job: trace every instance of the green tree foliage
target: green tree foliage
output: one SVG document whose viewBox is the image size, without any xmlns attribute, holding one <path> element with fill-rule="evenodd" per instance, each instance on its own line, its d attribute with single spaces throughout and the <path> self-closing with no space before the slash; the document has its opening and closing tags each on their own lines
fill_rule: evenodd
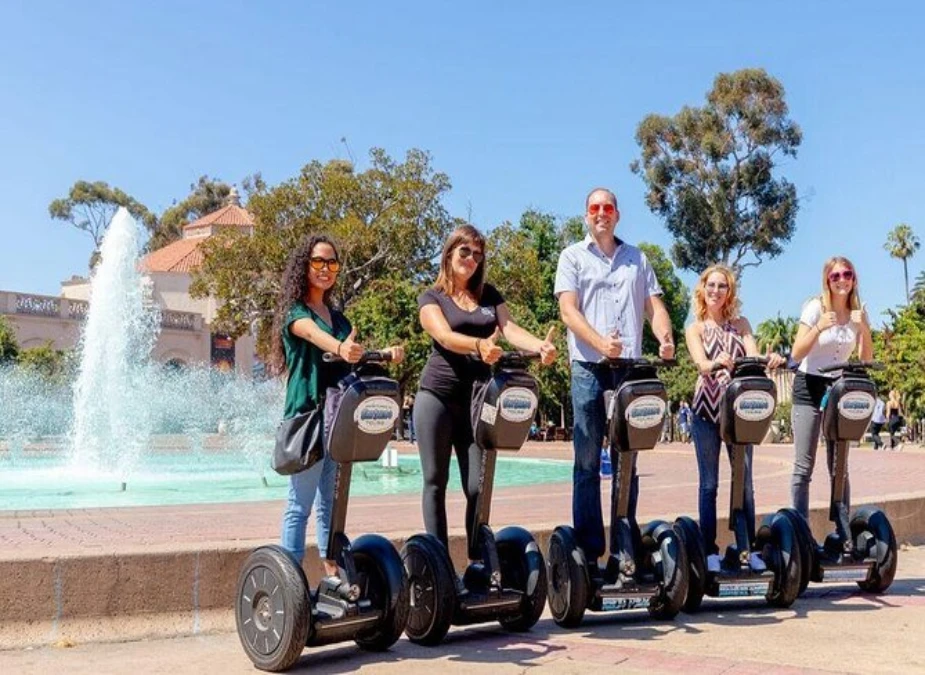
<svg viewBox="0 0 925 675">
<path fill-rule="evenodd" d="M 439 199 L 451 187 L 447 175 L 433 171 L 428 153 L 411 149 L 401 163 L 394 160 L 382 149 L 372 149 L 369 168 L 359 172 L 351 163 L 336 159 L 324 164 L 315 160 L 304 166 L 300 174 L 272 188 L 259 184 L 247 204 L 257 223 L 252 238 L 223 231 L 203 243 L 204 263 L 195 276 L 190 292 L 201 297 L 211 295 L 222 302 L 217 314 L 219 329 L 235 337 L 256 329 L 260 354 L 266 354 L 269 330 L 284 265 L 290 251 L 311 234 L 325 232 L 337 240 L 343 265 L 334 301 L 347 309 L 374 279 L 403 278 L 415 285 L 435 280 L 435 263 L 445 238 L 454 224 Z M 403 320 L 416 321 L 416 314 Z"/>
<path fill-rule="evenodd" d="M 887 326 L 874 334 L 874 359 L 884 364 L 884 370 L 871 372 L 882 396 L 892 389 L 899 391 L 908 415 L 917 418 L 925 417 L 925 318 L 912 306 L 889 312 L 890 319 Z"/>
<path fill-rule="evenodd" d="M 71 187 L 67 197 L 53 200 L 49 205 L 49 214 L 52 218 L 70 223 L 74 227 L 89 234 L 93 241 L 94 248 L 90 261 L 90 268 L 94 266 L 106 228 L 119 207 L 125 207 L 133 217 L 150 229 L 154 227 L 157 219 L 145 206 L 119 188 L 113 187 L 102 181 L 90 182 L 79 180 Z"/>
<path fill-rule="evenodd" d="M 690 292 L 677 275 L 673 264 L 660 246 L 642 242 L 639 247 L 645 254 L 655 273 L 663 292 L 662 299 L 670 316 L 674 338 L 676 343 L 683 341 L 685 323 L 690 310 L 691 301 Z M 658 342 L 652 333 L 650 325 L 646 322 L 644 331 L 643 346 L 643 353 L 657 355 L 659 347 Z"/>
<path fill-rule="evenodd" d="M 54 349 L 51 341 L 47 341 L 44 345 L 21 350 L 17 359 L 17 363 L 20 368 L 34 372 L 49 380 L 57 382 L 64 382 L 72 377 L 75 365 L 71 353 L 67 351 Z"/>
<path fill-rule="evenodd" d="M 775 178 L 776 156 L 795 157 L 802 138 L 798 125 L 789 118 L 782 84 L 762 69 L 746 69 L 718 75 L 703 107 L 685 107 L 673 117 L 650 114 L 637 127 L 636 138 L 642 157 L 631 164 L 631 169 L 642 177 L 647 187 L 647 204 L 652 211 L 663 218 L 675 241 L 671 254 L 679 267 L 697 272 L 718 261 L 730 265 L 739 273 L 745 267 L 759 265 L 764 257 L 777 257 L 794 233 L 798 201 L 795 186 L 782 177 Z"/>
<path fill-rule="evenodd" d="M 147 244 L 147 250 L 155 250 L 181 238 L 183 226 L 226 205 L 232 188 L 230 184 L 204 175 L 199 178 L 197 183 L 190 185 L 190 194 L 180 202 L 176 202 L 163 212 L 151 229 L 151 237 Z"/>
<path fill-rule="evenodd" d="M 665 385 L 669 401 L 675 404 L 685 400 L 691 404 L 698 375 L 696 367 L 691 358 L 681 333 L 676 348 L 676 365 L 670 368 L 665 368 L 659 371 L 659 376 Z M 677 410 L 676 404 L 673 410 Z"/>
<path fill-rule="evenodd" d="M 370 281 L 363 293 L 350 304 L 349 317 L 357 332 L 357 340 L 370 349 L 379 349 L 398 344 L 405 348 L 405 359 L 401 364 L 389 366 L 390 376 L 398 380 L 403 392 L 416 389 L 420 374 L 430 352 L 431 340 L 419 325 L 417 297 L 426 289 L 426 284 L 417 284 L 396 275 Z"/>
<path fill-rule="evenodd" d="M 785 355 L 790 355 L 799 325 L 799 319 L 792 317 L 783 317 L 779 314 L 774 318 L 768 319 L 758 324 L 755 330 L 755 337 L 760 351 L 764 352 L 769 348 L 773 351 Z"/>
<path fill-rule="evenodd" d="M 4 315 L 0 315 L 0 366 L 15 362 L 19 354 L 19 346 L 12 326 Z"/>
<path fill-rule="evenodd" d="M 911 292 L 910 301 L 911 305 L 915 307 L 920 314 L 925 315 L 925 270 L 923 270 L 916 278 L 914 285 Z"/>
<path fill-rule="evenodd" d="M 560 227 L 555 216 L 535 210 L 525 211 L 516 225 L 505 223 L 495 228 L 490 234 L 488 244 L 488 278 L 501 292 L 515 322 L 540 338 L 545 337 L 549 328 L 556 327 L 554 339 L 559 355 L 555 363 L 545 368 L 535 363 L 530 369 L 537 378 L 540 390 L 540 414 L 543 420 L 550 420 L 559 425 L 567 423 L 570 416 L 570 377 L 565 327 L 559 319 L 558 304 L 553 294 L 555 275 L 559 254 L 564 247 L 565 225 Z"/>
<path fill-rule="evenodd" d="M 891 257 L 901 260 L 903 264 L 904 278 L 904 283 L 906 302 L 910 303 L 910 297 L 908 273 L 908 259 L 912 257 L 920 248 L 920 241 L 909 225 L 902 223 L 889 232 L 887 240 L 884 247 L 888 252 Z"/>
</svg>

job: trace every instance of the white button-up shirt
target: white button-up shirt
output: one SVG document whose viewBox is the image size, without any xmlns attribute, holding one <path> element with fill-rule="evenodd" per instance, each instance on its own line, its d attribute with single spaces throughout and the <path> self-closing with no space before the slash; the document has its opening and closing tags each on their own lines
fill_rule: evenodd
<svg viewBox="0 0 925 675">
<path fill-rule="evenodd" d="M 616 240 L 618 245 L 612 259 L 605 255 L 597 246 L 589 234 L 584 240 L 568 247 L 560 254 L 554 286 L 555 297 L 568 290 L 577 293 L 579 309 L 591 326 L 601 335 L 612 335 L 616 330 L 624 344 L 622 356 L 627 358 L 638 357 L 642 352 L 643 322 L 645 318 L 645 302 L 648 297 L 662 294 L 657 278 L 644 253 L 637 247 Z M 598 362 L 602 356 L 597 350 L 568 330 L 569 357 L 572 361 Z"/>
</svg>

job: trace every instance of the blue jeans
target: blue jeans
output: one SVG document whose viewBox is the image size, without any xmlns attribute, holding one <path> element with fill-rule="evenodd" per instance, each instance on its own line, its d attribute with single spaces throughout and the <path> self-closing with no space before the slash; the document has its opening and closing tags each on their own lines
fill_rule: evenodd
<svg viewBox="0 0 925 675">
<path fill-rule="evenodd" d="M 604 525 L 601 500 L 600 477 L 601 447 L 605 435 L 606 413 L 603 394 L 607 390 L 615 390 L 626 375 L 626 369 L 613 369 L 586 362 L 571 361 L 571 389 L 574 418 L 573 444 L 574 448 L 573 491 L 573 522 L 578 542 L 589 561 L 595 561 L 605 553 Z M 635 526 L 635 516 L 638 497 L 638 477 L 634 467 L 628 514 L 630 520 Z M 611 522 L 611 553 L 616 554 L 615 529 Z M 614 455 L 611 460 L 616 464 L 617 459 Z"/>
<path fill-rule="evenodd" d="M 717 499 L 721 442 L 719 425 L 703 418 L 698 414 L 694 414 L 692 426 L 692 437 L 698 465 L 699 479 L 699 521 L 706 548 L 707 555 L 718 553 L 716 542 L 717 528 Z M 743 504 L 750 544 L 754 542 L 755 534 L 755 508 L 752 469 L 753 446 L 747 445 L 745 455 L 745 492 Z M 732 444 L 726 444 L 727 453 L 731 462 L 732 454 Z"/>
<path fill-rule="evenodd" d="M 316 532 L 319 555 L 321 559 L 327 559 L 327 549 L 331 523 L 336 472 L 337 464 L 326 455 L 323 461 L 304 471 L 291 475 L 287 507 L 283 515 L 281 541 L 281 546 L 290 552 L 301 562 L 304 557 L 307 521 L 314 503 L 316 518 Z"/>
</svg>

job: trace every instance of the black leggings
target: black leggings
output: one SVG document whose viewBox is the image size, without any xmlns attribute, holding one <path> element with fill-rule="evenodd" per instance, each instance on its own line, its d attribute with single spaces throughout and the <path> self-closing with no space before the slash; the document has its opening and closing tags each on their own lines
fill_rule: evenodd
<svg viewBox="0 0 925 675">
<path fill-rule="evenodd" d="M 467 540 L 471 542 L 479 488 L 481 451 L 473 441 L 469 400 L 457 403 L 445 401 L 430 391 L 421 390 L 415 398 L 413 417 L 420 455 L 424 484 L 422 504 L 426 531 L 440 539 L 449 551 L 446 509 L 446 489 L 449 477 L 451 451 L 455 449 L 460 472 L 461 482 L 467 499 L 466 522 Z M 468 551 L 469 559 L 481 559 L 481 553 L 477 548 Z"/>
</svg>

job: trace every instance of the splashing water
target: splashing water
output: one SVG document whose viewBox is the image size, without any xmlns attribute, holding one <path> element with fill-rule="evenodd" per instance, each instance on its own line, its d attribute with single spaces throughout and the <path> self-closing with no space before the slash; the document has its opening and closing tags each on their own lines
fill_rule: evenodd
<svg viewBox="0 0 925 675">
<path fill-rule="evenodd" d="M 150 407 L 146 400 L 150 378 L 149 355 L 157 337 L 159 318 L 156 305 L 145 303 L 143 282 L 137 267 L 139 249 L 137 225 L 126 209 L 120 208 L 111 222 L 101 245 L 101 260 L 91 278 L 90 304 L 80 346 L 80 367 L 74 391 L 73 464 L 76 468 L 110 471 L 123 478 L 129 475 L 151 431 Z"/>
</svg>

